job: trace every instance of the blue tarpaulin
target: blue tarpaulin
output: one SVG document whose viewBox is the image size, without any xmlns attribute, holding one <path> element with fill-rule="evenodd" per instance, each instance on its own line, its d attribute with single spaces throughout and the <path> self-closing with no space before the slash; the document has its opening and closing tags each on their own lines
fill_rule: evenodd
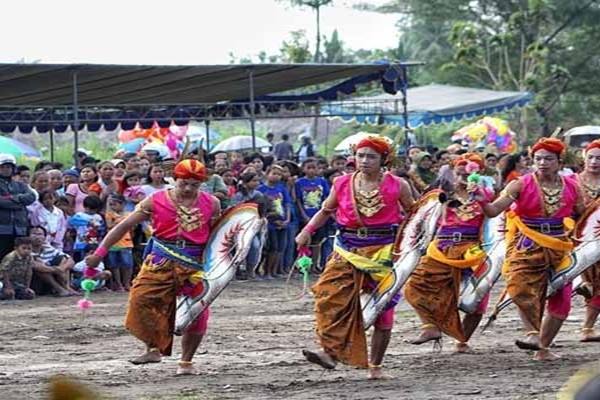
<svg viewBox="0 0 600 400">
<path fill-rule="evenodd" d="M 516 107 L 523 107 L 533 99 L 533 95 L 529 92 L 498 91 L 436 84 L 407 89 L 408 109 L 408 125 L 413 128 L 425 125 L 447 123 L 457 120 L 492 114 L 509 110 Z M 345 121 L 355 121 L 359 123 L 405 125 L 405 119 L 401 113 L 402 107 L 402 95 L 383 94 L 378 96 L 354 98 L 354 104 L 346 106 L 342 105 L 322 106 L 323 115 L 335 115 Z"/>
</svg>

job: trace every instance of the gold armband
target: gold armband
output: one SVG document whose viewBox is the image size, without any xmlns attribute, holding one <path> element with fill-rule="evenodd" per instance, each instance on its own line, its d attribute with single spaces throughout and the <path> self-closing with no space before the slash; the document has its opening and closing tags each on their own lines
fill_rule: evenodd
<svg viewBox="0 0 600 400">
<path fill-rule="evenodd" d="M 507 197 L 512 200 L 515 201 L 519 200 L 517 199 L 519 198 L 513 195 L 514 194 L 509 193 L 509 192 L 506 188 L 501 192 L 501 196 Z"/>
</svg>

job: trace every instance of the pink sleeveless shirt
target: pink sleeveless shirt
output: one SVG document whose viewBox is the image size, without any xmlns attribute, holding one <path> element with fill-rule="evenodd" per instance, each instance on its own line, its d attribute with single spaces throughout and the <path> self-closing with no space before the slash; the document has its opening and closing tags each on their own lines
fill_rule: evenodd
<svg viewBox="0 0 600 400">
<path fill-rule="evenodd" d="M 352 183 L 354 174 L 350 174 L 339 177 L 334 181 L 334 187 L 338 203 L 338 207 L 336 211 L 336 220 L 339 225 L 351 228 L 367 227 L 392 225 L 401 223 L 403 219 L 402 210 L 400 203 L 400 195 L 401 179 L 389 173 L 384 173 L 382 181 L 379 189 L 384 203 L 384 207 L 371 217 L 360 215 L 360 223 L 354 203 Z"/>
<path fill-rule="evenodd" d="M 205 244 L 208 240 L 210 229 L 210 222 L 213 211 L 213 204 L 212 195 L 205 192 L 200 191 L 194 208 L 199 209 L 200 219 L 200 225 L 197 229 L 187 232 L 179 228 L 177 221 L 177 211 L 175 206 L 168 194 L 168 190 L 156 192 L 151 196 L 152 206 L 152 223 L 154 231 L 154 235 L 159 239 L 171 241 L 184 240 L 196 244 Z"/>
<path fill-rule="evenodd" d="M 512 205 L 512 209 L 519 217 L 534 218 L 546 217 L 549 218 L 565 218 L 573 215 L 577 200 L 577 183 L 573 176 L 560 177 L 563 179 L 563 188 L 561 202 L 561 207 L 554 214 L 549 216 L 545 215 L 543 200 L 541 197 L 541 191 L 532 173 L 524 175 L 521 179 L 522 183 L 522 188 L 519 197 Z"/>
<path fill-rule="evenodd" d="M 480 228 L 483 224 L 485 216 L 483 209 L 483 204 L 492 201 L 494 197 L 494 193 L 490 190 L 486 188 L 481 188 L 485 201 L 474 201 L 470 202 L 460 209 L 457 209 L 449 207 L 445 207 L 445 210 L 440 219 L 439 224 L 440 228 L 451 227 L 467 227 Z"/>
</svg>

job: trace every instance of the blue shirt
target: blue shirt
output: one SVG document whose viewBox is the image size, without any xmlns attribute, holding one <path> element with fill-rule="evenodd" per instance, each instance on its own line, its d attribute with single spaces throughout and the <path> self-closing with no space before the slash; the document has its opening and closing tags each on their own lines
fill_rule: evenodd
<svg viewBox="0 0 600 400">
<path fill-rule="evenodd" d="M 270 201 L 269 211 L 267 217 L 270 227 L 277 227 L 274 223 L 276 221 L 285 221 L 287 218 L 287 213 L 291 204 L 291 197 L 286 187 L 282 184 L 278 184 L 272 187 L 265 184 L 258 186 L 258 191 L 264 194 Z"/>
<path fill-rule="evenodd" d="M 303 177 L 296 181 L 295 189 L 297 198 L 302 206 L 305 214 L 310 218 L 318 212 L 322 204 L 329 194 L 330 190 L 328 182 L 324 178 L 320 177 L 309 178 Z"/>
</svg>

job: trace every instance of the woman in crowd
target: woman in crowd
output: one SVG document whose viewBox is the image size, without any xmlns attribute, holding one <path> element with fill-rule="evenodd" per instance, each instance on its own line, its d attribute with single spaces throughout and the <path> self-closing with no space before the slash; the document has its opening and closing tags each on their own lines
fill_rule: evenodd
<svg viewBox="0 0 600 400">
<path fill-rule="evenodd" d="M 141 191 L 144 193 L 145 197 L 149 196 L 158 191 L 164 190 L 170 188 L 171 186 L 167 184 L 164 178 L 164 170 L 160 164 L 152 164 L 148 169 L 146 180 L 147 183 L 141 186 Z"/>
<path fill-rule="evenodd" d="M 74 213 L 82 212 L 84 211 L 83 200 L 91 193 L 89 189 L 98 179 L 96 168 L 90 165 L 86 165 L 81 169 L 79 183 L 70 184 L 67 188 L 65 194 L 69 200 L 70 204 L 74 209 Z"/>
</svg>

